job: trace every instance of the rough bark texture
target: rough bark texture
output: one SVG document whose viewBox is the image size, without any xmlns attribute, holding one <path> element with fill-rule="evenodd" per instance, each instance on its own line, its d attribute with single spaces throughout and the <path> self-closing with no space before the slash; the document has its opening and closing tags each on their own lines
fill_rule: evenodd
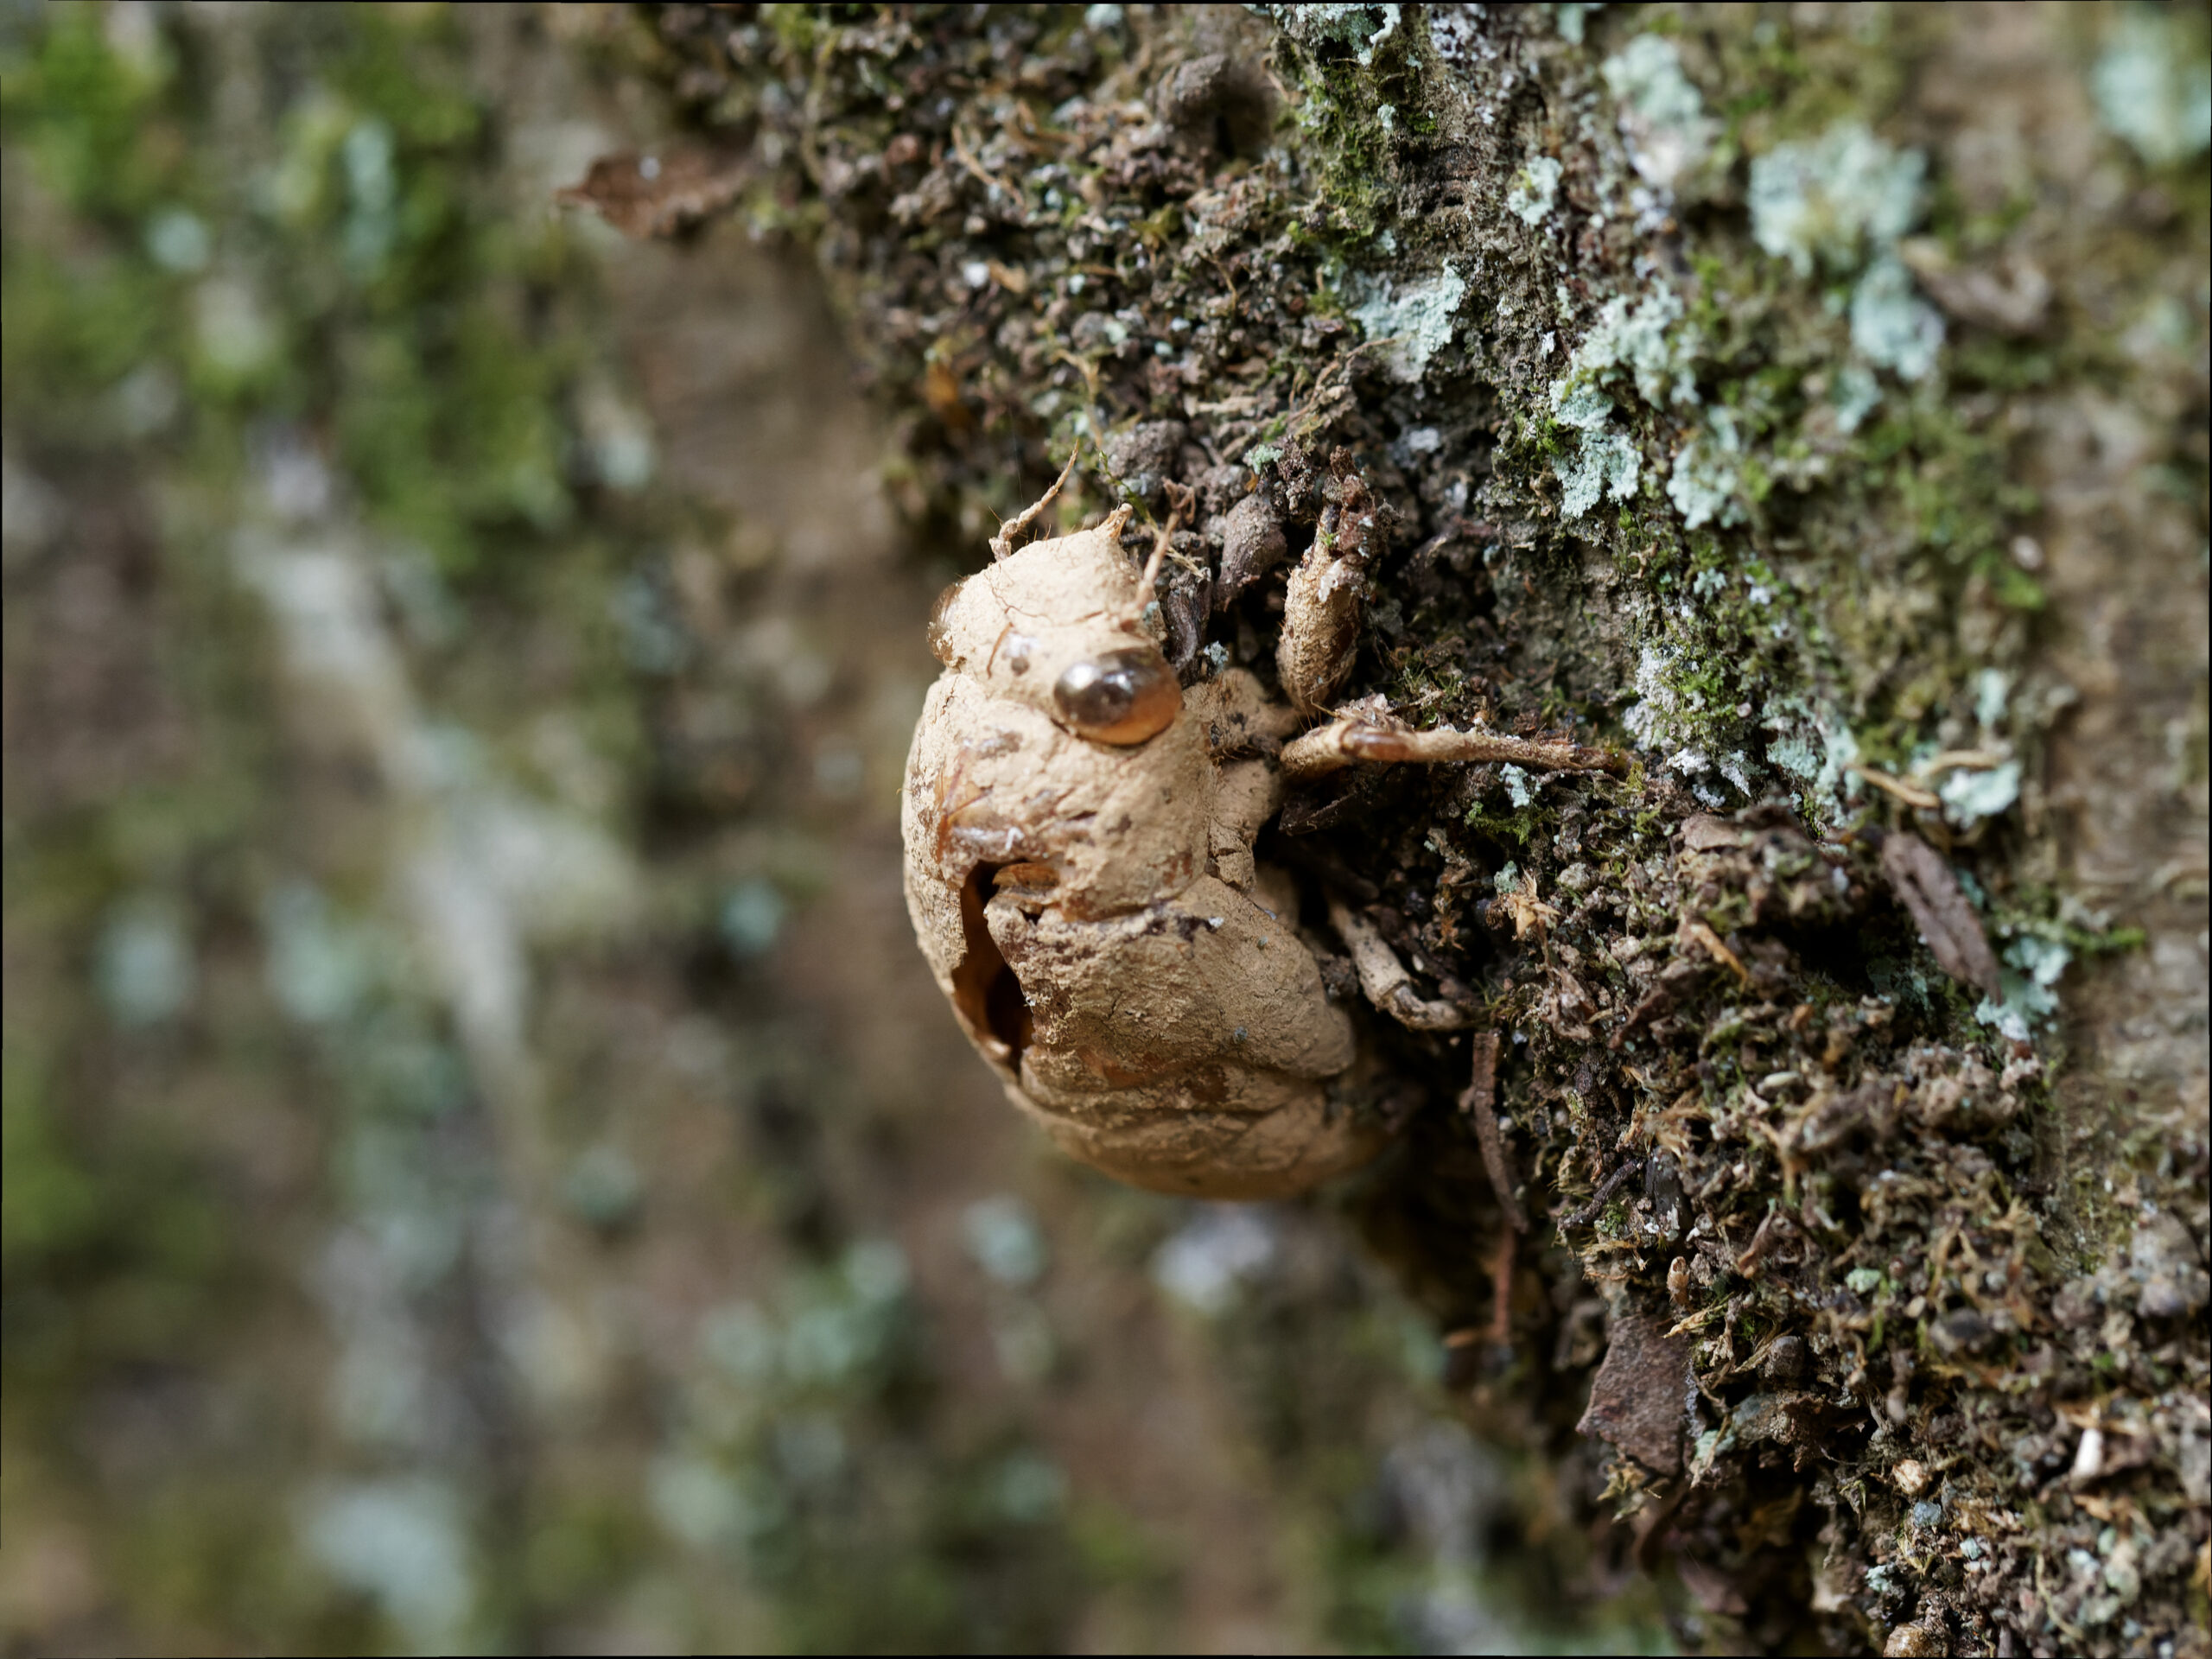
<svg viewBox="0 0 2212 1659">
<path fill-rule="evenodd" d="M 1474 1422 L 1549 1459 L 1565 1510 L 1615 1514 L 1643 1563 L 1679 1562 L 1694 1643 L 1935 1652 L 2203 1651 L 2206 1646 L 2205 344 L 2202 12 L 1318 6 L 1243 10 L 671 8 L 655 16 L 664 83 L 715 155 L 664 176 L 817 250 L 905 440 L 894 493 L 918 533 L 965 569 L 1077 444 L 1088 451 L 1072 518 L 1123 499 L 1164 518 L 1168 482 L 1198 493 L 1160 602 L 1188 673 L 1230 662 L 1271 674 L 1285 576 L 1341 486 L 1337 447 L 1393 514 L 1345 696 L 1382 696 L 1402 717 L 1626 742 L 1642 762 L 1624 780 L 1479 767 L 1345 772 L 1293 797 L 1270 847 L 1313 882 L 1316 946 L 1324 893 L 1357 905 L 1436 995 L 1479 997 L 1501 1033 L 1493 1109 L 1534 1231 L 1516 1247 L 1459 1097 L 1472 1064 L 1468 1040 L 1366 1024 L 1425 1109 L 1347 1205 L 1441 1320 Z M 652 221 L 636 179 L 609 177 L 610 211 Z"/>
</svg>

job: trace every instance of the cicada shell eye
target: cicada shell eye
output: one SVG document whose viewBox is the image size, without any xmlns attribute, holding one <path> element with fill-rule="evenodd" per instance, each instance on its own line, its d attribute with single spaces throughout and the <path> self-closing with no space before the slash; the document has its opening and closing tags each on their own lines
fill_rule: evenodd
<svg viewBox="0 0 2212 1659">
<path fill-rule="evenodd" d="M 926 637 L 932 652 L 943 665 L 953 666 L 953 654 L 946 617 L 950 608 L 960 594 L 966 580 L 963 578 L 955 581 L 944 588 L 932 606 L 926 626 Z"/>
<path fill-rule="evenodd" d="M 1079 735 L 1095 741 L 1120 746 L 1140 745 L 1169 726 L 1181 706 L 1179 680 L 1157 648 L 1148 645 L 1110 651 L 1077 661 L 1064 671 L 1052 687 L 1053 702 L 1062 722 Z"/>
</svg>

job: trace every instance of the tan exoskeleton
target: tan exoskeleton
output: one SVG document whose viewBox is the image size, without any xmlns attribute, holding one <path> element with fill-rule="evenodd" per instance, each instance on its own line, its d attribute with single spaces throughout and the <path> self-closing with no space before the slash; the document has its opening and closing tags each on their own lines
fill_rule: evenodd
<svg viewBox="0 0 2212 1659">
<path fill-rule="evenodd" d="M 1414 732 L 1386 717 L 1342 715 L 1295 739 L 1301 715 L 1269 699 L 1250 673 L 1231 668 L 1185 690 L 1145 620 L 1166 536 L 1141 574 L 1120 545 L 1128 508 L 1090 529 L 1013 550 L 1011 542 L 1058 493 L 1054 489 L 994 539 L 995 564 L 947 589 L 931 619 L 931 645 L 945 669 L 929 694 L 907 762 L 903 808 L 906 900 L 923 950 L 970 1039 L 1006 1084 L 1009 1097 L 1078 1160 L 1135 1185 L 1171 1193 L 1239 1199 L 1284 1196 L 1362 1165 L 1388 1138 L 1377 1116 L 1331 1094 L 1359 1055 L 1353 1020 L 1325 995 L 1318 961 L 1297 932 L 1297 894 L 1287 874 L 1254 861 L 1253 839 L 1281 804 L 1286 780 L 1366 761 L 1507 761 L 1552 770 L 1611 765 L 1601 751 L 1448 729 Z M 1387 943 L 1353 911 L 1330 905 L 1369 997 L 1405 1023 L 1433 1028 L 1469 1023 L 1455 1007 L 1421 1001 Z M 1301 656 L 1344 670 L 1351 659 L 1342 642 L 1295 639 L 1300 607 L 1291 605 L 1280 659 L 1288 683 Z M 1307 683 L 1292 692 L 1308 709 L 1334 687 Z M 1342 551 L 1323 537 L 1306 566 Z"/>
</svg>

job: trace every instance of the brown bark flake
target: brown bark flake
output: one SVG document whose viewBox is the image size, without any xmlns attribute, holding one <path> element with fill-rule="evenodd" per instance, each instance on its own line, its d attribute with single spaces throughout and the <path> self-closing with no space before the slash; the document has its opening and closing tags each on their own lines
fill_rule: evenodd
<svg viewBox="0 0 2212 1659">
<path fill-rule="evenodd" d="M 1681 1468 L 1681 1445 L 1685 1420 L 1684 1398 L 1688 1384 L 1692 1338 L 1668 1336 L 1666 1321 L 1629 1313 L 1612 1320 L 1607 1351 L 1592 1384 L 1589 1404 L 1577 1427 L 1581 1433 L 1600 1437 L 1657 1474 L 1675 1474 Z"/>
<path fill-rule="evenodd" d="M 1932 848 L 1915 836 L 1894 832 L 1885 838 L 1881 849 L 1881 868 L 1938 963 L 1954 978 L 1979 988 L 1993 1001 L 2001 1000 L 2003 992 L 1998 963 L 1978 918 L 1950 867 Z"/>
</svg>

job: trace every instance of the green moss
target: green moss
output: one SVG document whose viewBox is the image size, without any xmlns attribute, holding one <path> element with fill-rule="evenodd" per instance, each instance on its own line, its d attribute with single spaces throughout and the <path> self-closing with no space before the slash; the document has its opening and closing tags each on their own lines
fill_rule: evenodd
<svg viewBox="0 0 2212 1659">
<path fill-rule="evenodd" d="M 167 64 L 130 60 L 110 48 L 96 8 L 75 8 L 57 14 L 27 57 L 12 54 L 0 78 L 0 101 L 8 142 L 21 147 L 45 185 L 72 209 L 116 230 L 134 231 L 138 218 L 174 189 L 181 168 L 177 130 L 162 120 Z"/>
<path fill-rule="evenodd" d="M 1395 5 L 1281 6 L 1271 9 L 1289 35 L 1302 43 L 1300 98 L 1294 112 L 1302 146 L 1323 174 L 1319 199 L 1327 204 L 1326 234 L 1332 251 L 1354 264 L 1370 265 L 1395 248 L 1402 224 L 1396 210 L 1397 156 L 1402 146 L 1437 130 L 1420 61 Z"/>
<path fill-rule="evenodd" d="M 1468 810 L 1462 821 L 1465 827 L 1503 844 L 1525 848 L 1549 822 L 1549 810 L 1534 803 L 1518 806 L 1484 801 Z"/>
<path fill-rule="evenodd" d="M 47 1065 L 11 1039 L 0 1061 L 0 1269 L 10 1277 L 37 1273 L 48 1261 L 83 1244 L 99 1226 L 102 1196 L 95 1173 L 63 1143 L 54 1116 Z"/>
</svg>

